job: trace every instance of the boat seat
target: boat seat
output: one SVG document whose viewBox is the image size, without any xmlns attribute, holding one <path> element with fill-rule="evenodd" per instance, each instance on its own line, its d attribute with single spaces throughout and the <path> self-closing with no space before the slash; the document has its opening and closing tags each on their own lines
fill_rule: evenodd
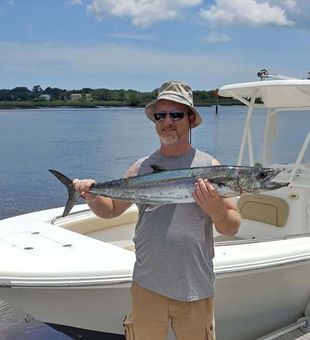
<svg viewBox="0 0 310 340">
<path fill-rule="evenodd" d="M 130 251 L 134 251 L 135 249 L 135 245 L 133 241 L 131 240 L 118 240 L 120 241 L 116 241 L 108 242 L 111 244 L 116 246 Z"/>
<path fill-rule="evenodd" d="M 284 227 L 287 221 L 289 210 L 289 206 L 287 202 L 283 199 L 276 197 L 267 195 L 259 194 L 252 195 L 241 196 L 239 200 L 237 205 L 242 218 L 256 221 L 276 226 L 277 227 Z"/>
<path fill-rule="evenodd" d="M 116 227 L 127 224 L 136 224 L 138 217 L 137 211 L 133 210 L 128 210 L 123 214 L 115 218 L 107 219 L 100 218 L 94 215 L 86 215 L 86 218 L 73 219 L 62 223 L 62 227 L 69 230 L 82 234 L 89 234 L 93 232 L 100 231 L 111 228 Z"/>
</svg>

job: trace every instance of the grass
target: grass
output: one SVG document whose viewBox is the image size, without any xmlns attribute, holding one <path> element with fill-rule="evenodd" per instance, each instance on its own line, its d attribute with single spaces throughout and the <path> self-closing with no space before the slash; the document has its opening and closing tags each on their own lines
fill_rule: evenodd
<svg viewBox="0 0 310 340">
<path fill-rule="evenodd" d="M 0 101 L 0 109 L 24 109 L 47 108 L 69 107 L 88 108 L 93 108 L 101 106 L 122 107 L 120 106 L 143 107 L 148 103 L 136 102 L 110 101 L 78 101 L 80 100 L 73 101 L 69 100 L 65 101 L 59 100 L 53 100 L 49 101 Z M 240 102 L 237 101 L 230 98 L 219 98 L 218 105 L 240 105 Z M 216 105 L 217 103 L 216 99 L 212 100 L 197 102 L 196 101 L 195 106 L 207 106 Z"/>
</svg>

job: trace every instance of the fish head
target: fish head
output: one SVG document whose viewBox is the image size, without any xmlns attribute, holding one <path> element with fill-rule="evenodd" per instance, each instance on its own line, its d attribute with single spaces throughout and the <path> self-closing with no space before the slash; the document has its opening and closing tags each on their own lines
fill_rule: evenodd
<svg viewBox="0 0 310 340">
<path fill-rule="evenodd" d="M 241 192 L 245 192 L 252 193 L 263 191 L 274 190 L 282 187 L 288 185 L 286 183 L 271 182 L 274 177 L 280 173 L 283 169 L 272 168 L 254 167 L 249 167 L 246 174 L 240 174 L 238 183 Z"/>
</svg>

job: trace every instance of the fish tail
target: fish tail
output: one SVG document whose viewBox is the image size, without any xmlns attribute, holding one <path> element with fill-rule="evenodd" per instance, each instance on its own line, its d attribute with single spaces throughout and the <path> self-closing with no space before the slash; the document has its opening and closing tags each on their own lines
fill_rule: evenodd
<svg viewBox="0 0 310 340">
<path fill-rule="evenodd" d="M 80 194 L 76 191 L 74 189 L 73 185 L 73 181 L 60 172 L 56 170 L 49 169 L 49 173 L 50 171 L 59 181 L 65 185 L 68 191 L 68 196 L 69 196 L 67 201 L 65 207 L 62 217 L 64 217 L 68 215 L 76 203 L 80 196 Z"/>
</svg>

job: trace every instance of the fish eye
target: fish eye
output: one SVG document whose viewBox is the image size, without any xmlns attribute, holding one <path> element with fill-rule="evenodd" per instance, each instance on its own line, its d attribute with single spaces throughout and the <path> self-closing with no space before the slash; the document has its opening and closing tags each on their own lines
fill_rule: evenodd
<svg viewBox="0 0 310 340">
<path fill-rule="evenodd" d="M 258 178 L 256 179 L 264 179 L 268 176 L 267 172 L 263 171 L 260 171 L 256 177 Z"/>
</svg>

